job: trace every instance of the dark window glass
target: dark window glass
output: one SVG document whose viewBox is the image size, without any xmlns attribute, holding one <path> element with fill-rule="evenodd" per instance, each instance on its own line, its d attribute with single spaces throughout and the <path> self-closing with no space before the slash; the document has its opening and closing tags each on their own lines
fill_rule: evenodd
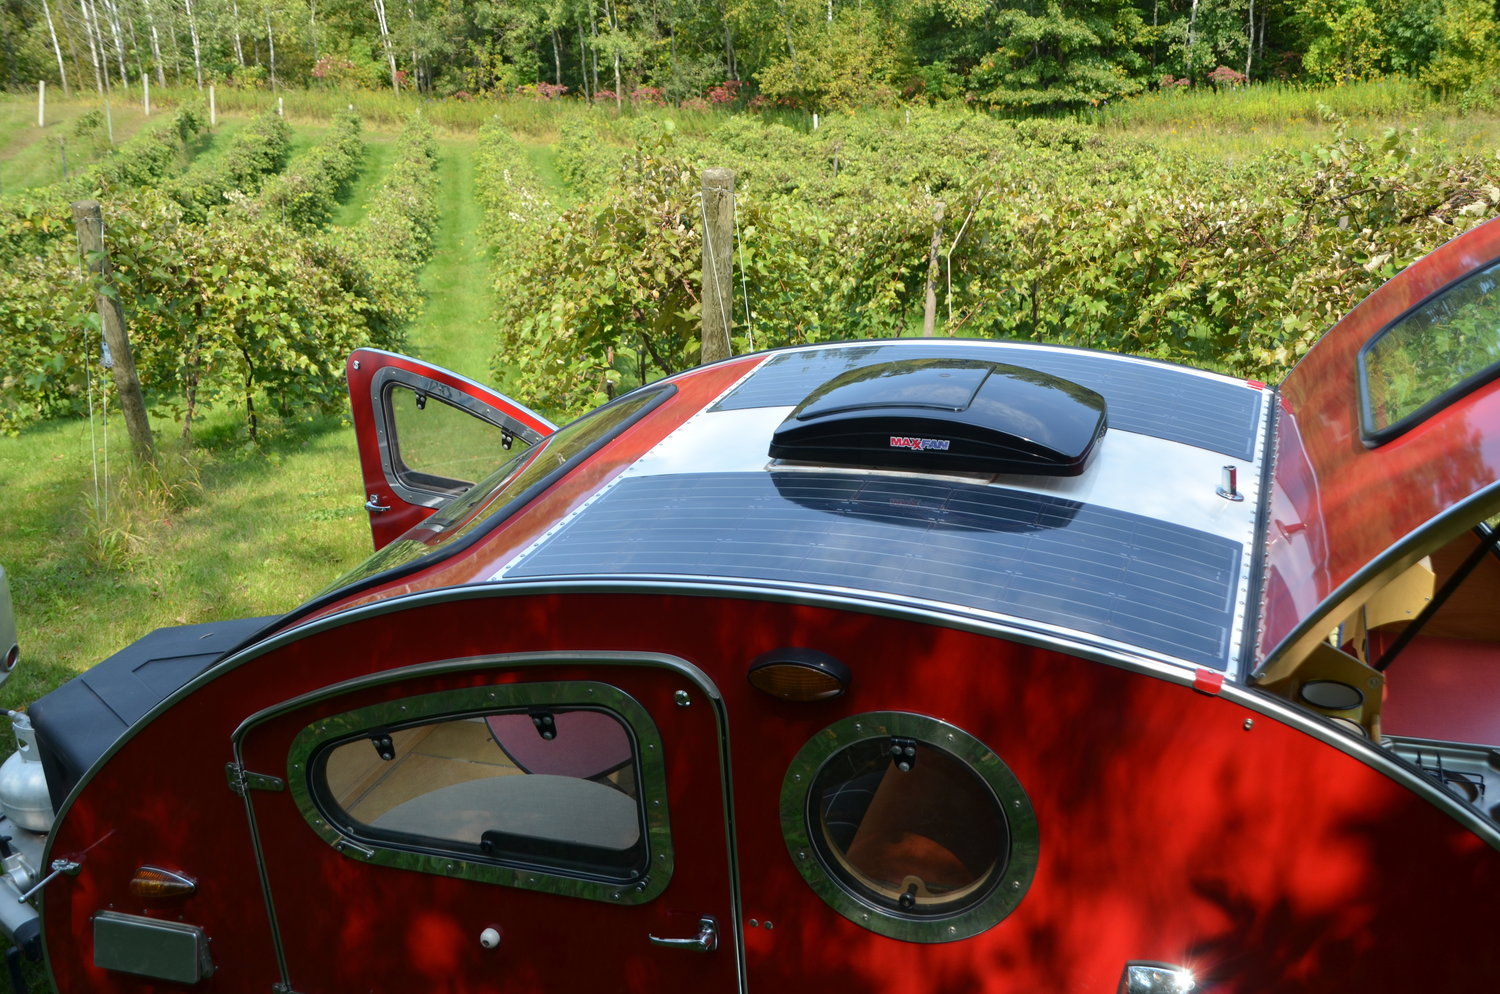
<svg viewBox="0 0 1500 994">
<path fill-rule="evenodd" d="M 1370 341 L 1360 354 L 1363 428 L 1367 438 L 1380 441 L 1399 433 L 1440 407 L 1490 379 L 1500 371 L 1500 262 L 1472 275 L 1417 308 Z"/>
<path fill-rule="evenodd" d="M 394 469 L 400 482 L 412 488 L 456 495 L 471 487 L 474 481 L 493 471 L 496 463 L 527 448 L 527 443 L 512 432 L 442 400 L 400 383 L 392 383 L 386 387 L 385 406 L 394 426 L 395 450 L 393 454 Z"/>
</svg>

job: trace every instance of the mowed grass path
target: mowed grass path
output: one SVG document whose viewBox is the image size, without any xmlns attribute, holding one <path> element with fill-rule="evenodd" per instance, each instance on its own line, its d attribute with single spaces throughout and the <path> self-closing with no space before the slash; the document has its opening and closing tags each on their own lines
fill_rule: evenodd
<svg viewBox="0 0 1500 994">
<path fill-rule="evenodd" d="M 424 312 L 408 331 L 408 350 L 412 356 L 448 369 L 490 386 L 495 381 L 489 365 L 495 350 L 495 334 L 488 255 L 479 235 L 483 212 L 475 197 L 474 153 L 477 147 L 473 138 L 439 140 L 438 174 L 439 224 L 434 236 L 434 251 L 420 281 L 426 300 Z"/>
</svg>

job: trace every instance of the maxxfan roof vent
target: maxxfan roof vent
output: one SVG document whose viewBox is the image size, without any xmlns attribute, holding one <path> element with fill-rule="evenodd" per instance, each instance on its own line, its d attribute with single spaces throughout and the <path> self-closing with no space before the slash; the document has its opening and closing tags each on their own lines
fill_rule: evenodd
<svg viewBox="0 0 1500 994">
<path fill-rule="evenodd" d="M 882 363 L 850 371 L 827 381 L 801 402 L 774 433 L 769 452 L 775 458 L 831 464 L 1065 476 L 1079 476 L 1106 426 L 1106 403 L 1100 394 L 1062 378 L 1012 365 L 964 359 L 916 359 Z"/>
</svg>

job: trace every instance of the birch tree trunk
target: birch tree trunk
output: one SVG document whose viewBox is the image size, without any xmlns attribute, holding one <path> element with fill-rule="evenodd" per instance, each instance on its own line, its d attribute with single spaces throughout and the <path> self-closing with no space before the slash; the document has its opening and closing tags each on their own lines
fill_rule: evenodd
<svg viewBox="0 0 1500 994">
<path fill-rule="evenodd" d="M 411 45 L 412 84 L 416 89 L 421 90 L 421 66 L 417 46 L 417 21 L 413 3 L 409 0 L 407 3 L 409 22 L 412 32 Z"/>
<path fill-rule="evenodd" d="M 389 64 L 391 81 L 394 92 L 399 93 L 399 81 L 386 14 L 384 0 L 372 0 L 384 50 Z"/>
<path fill-rule="evenodd" d="M 726 64 L 730 79 L 740 79 L 736 63 L 732 37 L 732 27 L 726 18 L 724 24 Z"/>
<path fill-rule="evenodd" d="M 316 0 L 309 0 L 309 29 L 311 46 L 313 52 L 314 64 L 320 61 L 321 57 L 319 47 L 316 17 Z"/>
<path fill-rule="evenodd" d="M 49 32 L 59 71 L 60 83 L 63 89 L 65 96 L 71 94 L 64 65 L 64 61 L 48 0 L 43 0 L 44 12 L 48 26 Z"/>
<path fill-rule="evenodd" d="M 586 103 L 591 101 L 589 84 L 587 50 L 582 20 L 577 23 L 580 52 L 580 78 L 583 95 Z"/>
<path fill-rule="evenodd" d="M 106 16 L 114 43 L 117 57 L 121 88 L 126 88 L 130 85 L 126 68 L 123 36 L 118 15 L 118 9 L 113 0 L 103 0 Z M 101 36 L 101 47 L 103 41 Z"/>
<path fill-rule="evenodd" d="M 192 6 L 192 0 L 183 0 L 185 11 L 188 19 L 197 87 L 201 92 L 203 88 L 203 80 L 201 64 L 201 56 L 200 39 Z"/>
<path fill-rule="evenodd" d="M 1196 14 L 1198 7 L 1198 0 L 1192 0 L 1186 32 L 1186 63 L 1187 75 L 1191 77 L 1196 66 L 1194 50 L 1195 46 L 1195 28 Z"/>
<path fill-rule="evenodd" d="M 1247 84 L 1250 77 L 1252 65 L 1252 60 L 1255 44 L 1255 5 L 1254 0 L 1249 0 L 1249 5 L 1247 31 L 1247 45 L 1245 69 L 1245 73 Z"/>
<path fill-rule="evenodd" d="M 246 65 L 242 45 L 239 13 L 237 0 L 231 0 L 232 12 L 232 26 L 234 47 L 237 63 L 241 67 Z"/>
<path fill-rule="evenodd" d="M 148 21 L 148 28 L 151 39 L 152 54 L 155 64 L 158 85 L 162 87 L 166 86 L 163 60 L 160 47 L 158 31 L 155 20 L 152 0 L 146 0 L 145 9 Z"/>
<path fill-rule="evenodd" d="M 276 53 L 269 4 L 264 10 L 266 35 L 268 44 L 270 82 L 273 92 L 278 86 L 276 67 Z"/>
<path fill-rule="evenodd" d="M 98 36 L 96 14 L 89 0 L 79 0 L 80 12 L 83 18 L 85 34 L 89 44 L 89 55 L 95 78 L 98 92 L 102 94 L 105 90 L 105 70 L 101 68 L 101 40 Z"/>
<path fill-rule="evenodd" d="M 621 92 L 622 88 L 621 69 L 621 59 L 618 42 L 619 34 L 619 28 L 614 9 L 609 0 L 605 0 L 605 14 L 613 34 L 612 57 L 615 85 L 614 90 L 617 110 L 622 108 L 623 96 Z"/>
</svg>

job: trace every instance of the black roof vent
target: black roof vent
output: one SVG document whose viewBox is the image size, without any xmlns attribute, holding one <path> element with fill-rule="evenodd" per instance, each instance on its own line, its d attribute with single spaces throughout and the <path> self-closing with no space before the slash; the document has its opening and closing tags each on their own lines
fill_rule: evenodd
<svg viewBox="0 0 1500 994">
<path fill-rule="evenodd" d="M 1106 428 L 1106 404 L 1100 394 L 1065 379 L 1022 367 L 977 360 L 935 358 L 886 362 L 849 371 L 824 383 L 801 402 L 774 433 L 769 452 L 771 457 L 828 464 L 869 465 L 937 470 L 1075 476 L 1082 473 L 1092 449 Z"/>
</svg>

